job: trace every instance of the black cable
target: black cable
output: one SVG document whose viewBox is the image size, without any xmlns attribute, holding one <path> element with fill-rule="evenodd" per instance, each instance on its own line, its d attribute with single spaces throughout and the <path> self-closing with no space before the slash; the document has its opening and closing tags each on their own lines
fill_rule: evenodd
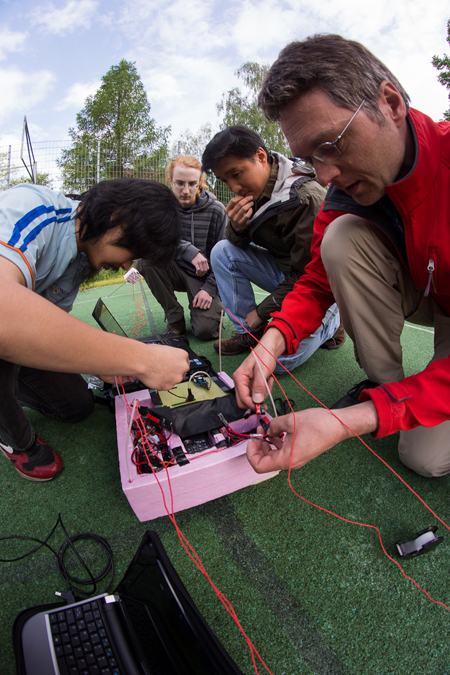
<svg viewBox="0 0 450 675">
<path fill-rule="evenodd" d="M 173 391 L 169 390 L 168 389 L 168 393 L 174 396 L 179 398 L 183 399 L 187 398 L 185 396 L 181 396 L 174 393 Z"/>
<path fill-rule="evenodd" d="M 62 521 L 61 513 L 59 514 L 56 523 L 47 537 L 42 541 L 36 538 L 22 535 L 13 535 L 0 537 L 0 542 L 13 539 L 27 541 L 33 541 L 39 544 L 23 555 L 12 558 L 0 558 L 0 562 L 15 562 L 23 559 L 39 550 L 43 546 L 49 549 L 55 556 L 57 560 L 58 571 L 63 578 L 66 584 L 68 594 L 76 593 L 86 595 L 95 595 L 97 591 L 97 583 L 101 582 L 110 572 L 110 577 L 109 582 L 104 592 L 108 591 L 112 583 L 114 575 L 114 566 L 112 549 L 106 539 L 98 535 L 91 533 L 69 536 L 69 535 Z M 103 570 L 96 576 L 93 575 L 83 558 L 73 543 L 82 540 L 90 540 L 101 546 L 106 553 L 107 558 L 107 562 Z M 79 562 L 86 571 L 89 579 L 80 579 L 69 573 L 65 563 L 65 555 L 69 549 L 73 552 Z M 59 524 L 64 533 L 66 540 L 56 552 L 47 542 L 55 532 Z M 92 586 L 92 590 L 87 591 L 79 587 Z"/>
</svg>

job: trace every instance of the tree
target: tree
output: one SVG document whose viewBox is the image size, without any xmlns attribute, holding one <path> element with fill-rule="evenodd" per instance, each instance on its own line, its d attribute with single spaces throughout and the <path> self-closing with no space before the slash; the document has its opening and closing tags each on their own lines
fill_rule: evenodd
<svg viewBox="0 0 450 675">
<path fill-rule="evenodd" d="M 236 76 L 241 79 L 246 88 L 243 92 L 238 86 L 230 90 L 227 94 L 223 94 L 222 101 L 217 104 L 218 114 L 225 113 L 221 123 L 221 128 L 237 125 L 245 125 L 257 133 L 263 140 L 267 148 L 288 156 L 291 154 L 284 136 L 278 123 L 268 121 L 258 107 L 257 102 L 258 94 L 265 76 L 270 66 L 253 62 L 247 62 L 236 71 Z"/>
<path fill-rule="evenodd" d="M 206 146 L 211 139 L 215 132 L 212 127 L 212 126 L 209 122 L 204 124 L 194 133 L 187 129 L 182 133 L 179 140 L 172 145 L 172 156 L 177 156 L 182 154 L 194 156 L 201 161 L 202 155 Z"/>
<path fill-rule="evenodd" d="M 8 186 L 8 153 L 4 152 L 0 152 L 0 190 L 5 190 Z"/>
<path fill-rule="evenodd" d="M 450 91 L 450 57 L 446 54 L 444 54 L 443 59 L 437 56 L 433 56 L 432 61 L 433 66 L 441 72 L 438 76 L 438 81 L 446 87 Z M 447 23 L 447 36 L 446 40 L 450 45 L 450 18 Z M 450 108 L 444 112 L 444 119 L 450 122 Z M 450 93 L 449 94 L 449 100 L 450 98 Z"/>
<path fill-rule="evenodd" d="M 95 95 L 87 97 L 84 108 L 76 115 L 76 127 L 68 130 L 73 143 L 69 149 L 63 150 L 59 164 L 62 169 L 64 190 L 74 192 L 83 192 L 99 180 L 128 176 L 136 176 L 150 178 L 158 178 L 167 160 L 168 151 L 167 146 L 170 127 L 158 127 L 150 115 L 150 105 L 143 85 L 134 63 L 122 59 L 117 66 L 113 66 L 102 78 L 102 83 Z"/>
<path fill-rule="evenodd" d="M 53 180 L 48 173 L 44 172 L 37 172 L 36 177 L 36 185 L 41 185 L 53 189 Z M 22 175 L 22 176 L 10 180 L 9 188 L 23 183 L 32 183 L 32 179 L 27 175 Z"/>
</svg>

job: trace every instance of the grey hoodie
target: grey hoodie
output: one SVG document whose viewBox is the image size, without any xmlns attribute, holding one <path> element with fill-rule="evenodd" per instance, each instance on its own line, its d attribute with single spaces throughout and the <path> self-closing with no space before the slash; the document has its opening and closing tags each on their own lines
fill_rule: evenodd
<svg viewBox="0 0 450 675">
<path fill-rule="evenodd" d="M 218 241 L 224 238 L 227 218 L 223 204 L 216 199 L 215 195 L 202 189 L 197 201 L 192 207 L 185 209 L 180 206 L 182 217 L 182 230 L 180 246 L 174 260 L 182 270 L 190 276 L 197 277 L 194 266 L 191 262 L 198 252 L 202 253 L 209 262 L 211 250 Z M 205 283 L 202 288 L 214 298 L 217 292 L 216 280 L 211 268 L 203 278 Z"/>
</svg>

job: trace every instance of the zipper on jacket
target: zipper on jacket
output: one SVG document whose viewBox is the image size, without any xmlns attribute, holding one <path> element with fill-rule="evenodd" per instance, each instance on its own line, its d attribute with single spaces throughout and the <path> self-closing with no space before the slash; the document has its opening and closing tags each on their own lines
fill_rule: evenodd
<svg viewBox="0 0 450 675">
<path fill-rule="evenodd" d="M 433 287 L 436 293 L 435 282 L 434 284 L 433 274 L 435 270 L 435 262 L 431 257 L 428 261 L 427 269 L 428 273 L 428 281 L 424 294 L 425 297 L 428 297 L 429 295 L 431 284 L 433 281 Z"/>
</svg>

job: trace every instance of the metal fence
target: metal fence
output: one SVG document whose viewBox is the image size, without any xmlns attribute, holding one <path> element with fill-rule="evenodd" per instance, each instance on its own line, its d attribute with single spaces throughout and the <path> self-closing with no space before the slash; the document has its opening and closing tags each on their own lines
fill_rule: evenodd
<svg viewBox="0 0 450 675">
<path fill-rule="evenodd" d="M 126 176 L 151 179 L 165 184 L 165 168 L 171 158 L 166 149 L 154 151 L 149 150 L 136 152 L 132 146 L 118 147 L 113 144 L 98 140 L 81 144 L 69 140 L 34 142 L 32 148 L 32 157 L 24 153 L 23 144 L 0 146 L 0 192 L 22 182 L 35 182 L 69 194 L 79 194 L 101 180 Z M 219 200 L 226 204 L 232 196 L 229 190 L 213 177 L 208 176 L 208 184 Z"/>
</svg>

